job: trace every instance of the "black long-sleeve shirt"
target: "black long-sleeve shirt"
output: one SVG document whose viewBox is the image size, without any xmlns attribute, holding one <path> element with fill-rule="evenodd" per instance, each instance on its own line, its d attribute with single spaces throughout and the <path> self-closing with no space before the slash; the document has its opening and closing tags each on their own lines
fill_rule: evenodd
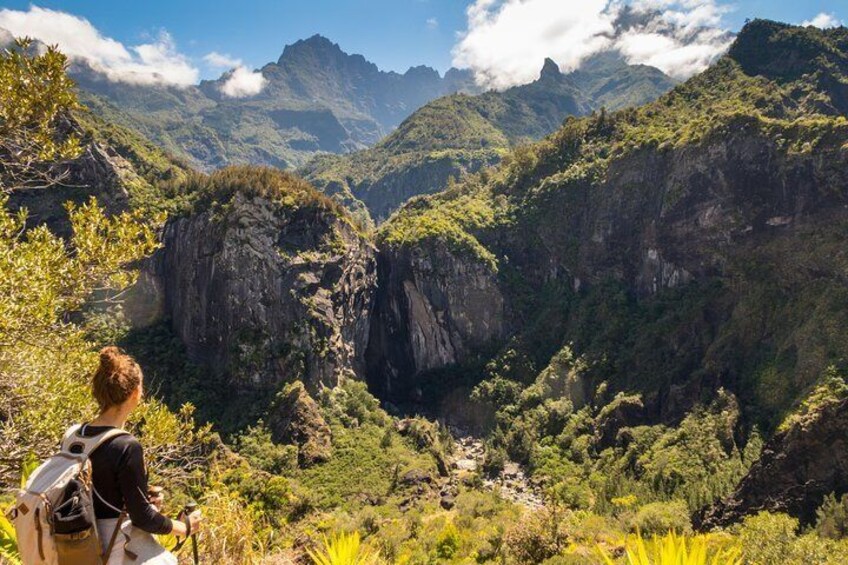
<svg viewBox="0 0 848 565">
<path fill-rule="evenodd" d="M 98 519 L 118 518 L 120 514 L 102 501 L 100 497 L 116 508 L 126 508 L 133 525 L 145 531 L 155 534 L 169 534 L 172 529 L 172 520 L 158 512 L 148 499 L 148 482 L 141 443 L 130 434 L 123 434 L 110 439 L 99 446 L 90 456 L 92 467 L 92 483 L 99 496 L 94 496 L 94 506 L 95 514 Z M 92 426 L 86 425 L 80 431 L 84 437 L 93 437 L 113 428 L 106 426 Z"/>
</svg>

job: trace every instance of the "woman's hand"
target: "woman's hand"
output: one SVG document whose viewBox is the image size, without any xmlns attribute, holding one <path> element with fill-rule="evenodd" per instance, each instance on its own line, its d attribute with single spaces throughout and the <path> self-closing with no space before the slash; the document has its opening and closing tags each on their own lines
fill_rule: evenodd
<svg viewBox="0 0 848 565">
<path fill-rule="evenodd" d="M 191 513 L 188 518 L 190 522 L 192 535 L 200 531 L 203 520 L 203 518 L 200 510 L 198 509 Z"/>
<path fill-rule="evenodd" d="M 187 519 L 190 525 L 190 531 L 186 524 L 186 518 L 184 513 L 181 513 L 178 518 L 172 522 L 172 534 L 178 537 L 185 537 L 189 534 L 193 535 L 199 532 L 201 529 L 203 518 L 200 510 L 196 510 L 188 515 Z"/>
</svg>

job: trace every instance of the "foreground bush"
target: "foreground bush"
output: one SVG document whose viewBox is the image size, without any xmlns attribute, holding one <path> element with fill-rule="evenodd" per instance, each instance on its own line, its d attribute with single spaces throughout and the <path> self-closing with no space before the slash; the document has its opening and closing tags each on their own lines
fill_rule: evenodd
<svg viewBox="0 0 848 565">
<path fill-rule="evenodd" d="M 848 563 L 848 543 L 820 537 L 813 532 L 798 536 L 799 526 L 798 520 L 784 514 L 772 514 L 765 511 L 756 515 L 748 517 L 737 529 L 743 551 L 742 555 L 746 563 L 763 564 L 779 563 L 783 565 L 826 565 Z"/>
</svg>

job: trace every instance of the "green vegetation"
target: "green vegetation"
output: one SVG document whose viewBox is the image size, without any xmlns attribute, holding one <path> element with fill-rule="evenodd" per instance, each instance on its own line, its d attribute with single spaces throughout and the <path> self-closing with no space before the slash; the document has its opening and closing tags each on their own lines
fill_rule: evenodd
<svg viewBox="0 0 848 565">
<path fill-rule="evenodd" d="M 707 536 L 699 536 L 688 539 L 671 532 L 662 537 L 653 536 L 648 542 L 643 538 L 641 534 L 628 538 L 625 547 L 628 565 L 741 565 L 743 561 L 739 558 L 740 552 L 739 547 L 721 548 L 710 547 L 716 545 L 713 539 Z M 615 561 L 607 554 L 601 550 L 601 554 L 606 565 L 614 565 Z"/>
<path fill-rule="evenodd" d="M 133 209 L 153 213 L 165 212 L 172 213 L 178 205 L 180 195 L 169 191 L 189 174 L 189 168 L 185 163 L 174 158 L 129 129 L 106 121 L 87 108 L 76 111 L 73 116 L 83 130 L 81 141 L 85 144 L 97 143 L 110 148 L 131 165 L 123 171 L 124 176 L 121 180 L 130 197 L 130 204 Z"/>
<path fill-rule="evenodd" d="M 316 565 L 367 565 L 376 562 L 373 556 L 361 547 L 360 537 L 358 531 L 351 534 L 341 534 L 330 539 L 324 538 L 323 543 L 323 548 L 314 552 L 308 549 L 308 554 Z"/>
<path fill-rule="evenodd" d="M 819 537 L 814 533 L 799 533 L 799 525 L 797 520 L 784 514 L 771 514 L 763 512 L 747 518 L 734 530 L 742 547 L 742 557 L 745 563 L 780 563 L 788 565 L 827 565 L 845 562 L 848 557 L 848 541 L 843 539 L 838 541 Z"/>
<path fill-rule="evenodd" d="M 0 165 L 4 174 L 0 188 L 4 193 L 15 189 L 42 188 L 56 184 L 64 175 L 60 162 L 78 156 L 81 150 L 79 137 L 75 135 L 61 135 L 59 129 L 65 114 L 79 107 L 71 88 L 72 84 L 65 72 L 67 58 L 55 48 L 49 48 L 42 54 L 32 57 L 26 54 L 32 43 L 29 39 L 23 39 L 0 54 L 0 90 L 3 103 L 0 107 Z"/>
<path fill-rule="evenodd" d="M 369 201 L 351 185 L 394 172 L 446 164 L 441 180 L 500 159 L 505 149 L 554 125 L 535 121 L 532 95 L 516 106 L 519 94 L 447 97 L 423 109 L 361 161 L 354 176 L 339 158 L 322 158 L 340 196 L 334 200 L 290 173 L 252 166 L 229 167 L 208 175 L 190 172 L 127 130 L 81 113 L 64 75 L 64 58 L 53 50 L 30 59 L 15 51 L 0 58 L 0 98 L 0 138 L 28 149 L 18 154 L 0 143 L 0 159 L 13 160 L 3 186 L 6 193 L 62 178 L 64 163 L 95 142 L 112 148 L 130 164 L 119 182 L 130 194 L 132 211 L 108 217 L 95 201 L 68 207 L 72 235 L 63 239 L 0 202 L 0 484 L 7 492 L 17 486 L 21 464 L 50 454 L 65 426 L 94 414 L 86 385 L 100 345 L 118 340 L 141 360 L 152 392 L 130 424 L 145 446 L 153 481 L 169 490 L 169 513 L 192 497 L 200 500 L 207 518 L 203 542 L 208 560 L 224 564 L 270 560 L 324 563 L 754 563 L 822 564 L 848 562 L 846 498 L 829 496 L 819 510 L 814 530 L 804 530 L 788 515 L 761 513 L 723 532 L 693 535 L 692 512 L 728 494 L 760 454 L 763 433 L 787 431 L 848 394 L 842 370 L 848 299 L 843 288 L 845 224 L 794 228 L 791 236 L 709 249 L 725 270 L 661 292 L 635 292 L 626 273 L 602 271 L 610 264 L 632 266 L 613 254 L 588 264 L 602 252 L 607 225 L 579 211 L 609 201 L 622 201 L 622 221 L 645 212 L 625 206 L 656 186 L 646 177 L 608 190 L 612 181 L 667 157 L 682 161 L 718 140 L 740 135 L 769 148 L 774 162 L 820 156 L 814 173 L 829 189 L 842 161 L 829 158 L 845 151 L 848 127 L 829 77 L 845 82 L 844 31 L 802 31 L 756 21 L 744 31 L 732 53 L 708 71 L 645 107 L 568 119 L 557 132 L 537 144 L 513 148 L 500 167 L 467 174 L 437 195 L 412 199 L 379 230 L 376 241 L 388 252 L 452 253 L 485 266 L 507 295 L 515 334 L 493 355 L 438 374 L 475 384 L 471 399 L 493 414 L 482 472 L 450 469 L 453 441 L 445 427 L 420 417 L 399 419 L 386 413 L 362 383 L 347 380 L 335 388 L 315 391 L 316 409 L 329 428 L 331 455 L 308 466 L 298 463 L 299 445 L 275 444 L 275 424 L 249 394 L 239 399 L 192 365 L 166 323 L 142 331 L 126 328 L 118 308 L 102 305 L 137 279 L 132 266 L 155 251 L 162 214 L 221 209 L 239 195 L 271 199 L 290 211 L 311 206 L 354 222 L 339 202 Z M 522 463 L 545 506 L 529 511 L 483 485 L 510 460 Z M 808 55 L 813 67 L 783 72 L 744 49 L 764 31 L 778 53 L 787 45 Z M 699 187 L 673 185 L 662 196 L 663 211 L 675 212 Z M 71 111 L 79 114 L 83 131 L 69 134 L 58 127 Z M 0 555 L 13 555 L 13 536 L 0 520 Z M 284 393 L 306 391 L 302 383 L 290 384 Z M 594 280 L 575 280 L 585 265 Z M 421 379 L 437 388 L 450 379 Z M 223 432 L 229 448 L 211 429 Z"/>
</svg>

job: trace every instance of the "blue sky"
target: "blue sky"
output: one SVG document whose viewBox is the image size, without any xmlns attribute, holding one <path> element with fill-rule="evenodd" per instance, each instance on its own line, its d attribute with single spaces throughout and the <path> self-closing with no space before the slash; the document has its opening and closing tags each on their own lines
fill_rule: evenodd
<svg viewBox="0 0 848 565">
<path fill-rule="evenodd" d="M 127 47 L 133 58 L 134 46 L 160 41 L 166 31 L 169 45 L 161 49 L 180 55 L 203 78 L 217 77 L 224 69 L 202 60 L 211 52 L 226 55 L 249 69 L 277 59 L 285 44 L 319 33 L 332 39 L 348 52 L 363 54 L 382 69 L 404 71 L 411 65 L 428 64 L 443 72 L 457 61 L 477 70 L 497 87 L 524 81 L 538 71 L 539 58 L 546 49 L 560 55 L 557 61 L 566 67 L 587 53 L 572 46 L 535 44 L 536 30 L 515 28 L 525 22 L 528 29 L 536 25 L 534 18 L 552 21 L 554 26 L 584 28 L 599 24 L 594 13 L 587 19 L 568 20 L 561 23 L 547 16 L 557 11 L 565 18 L 594 4 L 602 11 L 606 0 L 404 0 L 244 0 L 240 2 L 157 0 L 98 0 L 38 1 L 34 6 L 64 12 L 88 21 L 104 38 L 113 39 Z M 700 3 L 713 13 L 710 25 L 722 30 L 737 31 L 747 17 L 762 17 L 795 23 L 811 20 L 819 14 L 830 14 L 832 22 L 848 21 L 848 4 L 843 0 L 630 0 L 655 6 L 678 5 L 694 14 Z M 700 68 L 708 53 L 696 61 L 690 47 L 687 64 L 659 59 L 656 53 L 643 54 L 648 36 L 638 36 L 629 44 L 630 53 L 684 76 Z M 22 13 L 32 10 L 33 2 L 5 0 L 1 8 Z M 473 4 L 478 5 L 478 23 L 472 25 L 467 9 Z M 706 53 L 704 42 L 717 45 L 715 38 L 701 38 L 697 47 Z M 588 44 L 587 38 L 576 34 L 572 42 Z M 471 37 L 457 49 L 463 37 Z"/>
</svg>

